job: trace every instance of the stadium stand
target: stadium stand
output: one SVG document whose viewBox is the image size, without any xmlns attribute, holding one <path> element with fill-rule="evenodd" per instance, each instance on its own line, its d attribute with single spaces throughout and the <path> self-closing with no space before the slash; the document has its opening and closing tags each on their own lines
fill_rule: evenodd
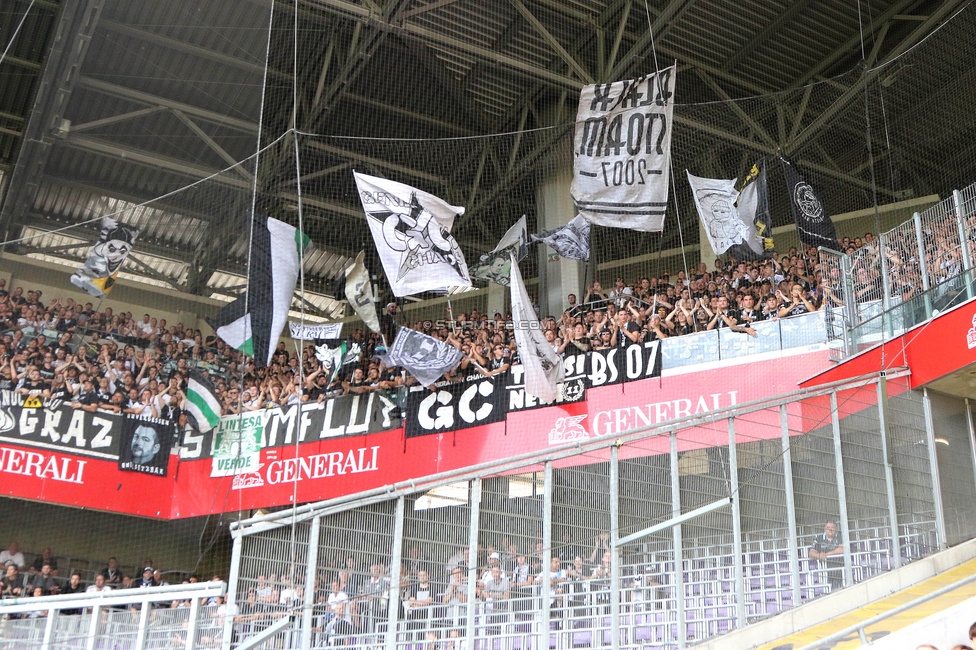
<svg viewBox="0 0 976 650">
<path fill-rule="evenodd" d="M 2 580 L 0 648 L 387 648 L 391 650 L 668 649 L 718 643 L 796 612 L 841 611 L 888 579 L 942 570 L 976 534 L 976 445 L 970 369 L 976 361 L 976 197 L 971 140 L 972 3 L 950 0 L 767 3 L 708 0 L 483 0 L 12 0 L 0 12 L 0 529 Z M 452 266 L 484 262 L 519 214 L 532 234 L 560 228 L 586 207 L 572 187 L 583 178 L 573 160 L 596 150 L 596 159 L 625 151 L 636 159 L 598 164 L 605 186 L 652 185 L 641 155 L 666 156 L 656 180 L 664 190 L 629 216 L 662 218 L 662 232 L 594 225 L 584 262 L 540 243 L 520 263 L 537 326 L 566 370 L 555 405 L 540 404 L 526 370 L 539 356 L 516 340 L 515 282 L 442 286 L 400 297 L 382 248 L 409 250 L 397 271 L 416 270 L 418 241 L 431 237 Z M 322 361 L 322 339 L 278 337 L 269 363 L 217 336 L 213 320 L 268 289 L 250 274 L 263 250 L 254 229 L 272 219 L 308 234 L 316 250 L 304 251 L 301 232 L 272 250 L 299 251 L 300 284 L 273 316 L 304 328 L 339 322 L 340 368 Z M 739 224 L 776 247 L 742 256 L 708 250 L 716 233 L 685 175 L 705 174 L 739 198 L 760 165 L 769 213 Z M 431 383 L 381 359 L 402 327 L 426 334 L 460 352 L 460 362 Z M 130 258 L 89 297 L 76 278 L 101 227 L 124 230 Z M 353 172 L 415 188 L 395 227 L 370 210 Z M 580 88 L 595 89 L 592 113 L 612 81 L 631 79 L 618 104 L 651 107 L 621 123 L 574 115 Z M 189 415 L 191 374 L 213 382 L 220 419 L 205 429 Z M 435 229 L 417 191 L 465 208 Z M 358 263 L 375 298 L 360 302 L 348 289 Z M 809 242 L 832 218 L 838 235 Z M 373 205 L 407 201 L 382 193 Z"/>
</svg>

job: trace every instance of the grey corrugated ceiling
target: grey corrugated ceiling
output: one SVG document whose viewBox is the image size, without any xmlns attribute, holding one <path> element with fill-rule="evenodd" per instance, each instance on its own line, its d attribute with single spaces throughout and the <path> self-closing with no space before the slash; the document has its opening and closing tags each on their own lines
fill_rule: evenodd
<svg viewBox="0 0 976 650">
<path fill-rule="evenodd" d="M 292 139 L 274 141 L 290 129 L 331 136 L 433 139 L 515 132 L 571 122 L 579 88 L 586 83 L 628 78 L 676 61 L 679 67 L 680 130 L 690 138 L 680 163 L 698 169 L 780 151 L 800 156 L 825 184 L 836 183 L 849 207 L 860 207 L 871 183 L 858 104 L 864 103 L 861 71 L 902 55 L 970 4 L 964 0 L 543 0 L 303 0 L 275 3 L 269 45 L 270 0 L 66 0 L 39 2 L 0 68 L 0 164 L 7 187 L 0 230 L 5 241 L 33 232 L 62 228 L 121 208 L 144 228 L 144 252 L 162 279 L 183 290 L 207 294 L 235 288 L 246 254 L 246 229 L 233 226 L 250 210 L 257 171 L 257 208 L 294 222 L 298 215 Z M 531 174 L 508 163 L 555 146 L 542 130 L 524 138 L 503 140 L 482 152 L 457 146 L 450 161 L 435 164 L 433 148 L 372 144 L 328 138 L 301 138 L 303 218 L 323 249 L 306 264 L 310 287 L 324 294 L 367 237 L 350 185 L 351 168 L 383 173 L 445 193 L 450 199 L 481 207 L 482 223 L 459 228 L 476 250 L 505 228 L 484 217 L 502 194 L 531 193 Z M 867 80 L 884 91 L 892 132 L 877 154 L 879 201 L 949 189 L 972 180 L 972 149 L 958 138 L 972 132 L 973 52 L 966 39 L 948 39 L 942 48 L 915 54 L 906 70 L 897 61 Z M 0 11 L 0 36 L 9 37 L 28 0 L 9 0 Z M 38 239 L 23 243 L 17 250 L 69 258 L 77 252 Z M 217 175 L 257 151 L 259 126 L 266 151 L 257 170 L 252 159 Z M 161 199 L 142 211 L 131 207 L 194 183 L 199 186 Z M 80 240 L 95 238 L 95 224 L 68 234 Z M 913 120 L 925 136 L 898 139 Z M 948 148 L 957 159 L 951 171 L 941 168 Z M 938 116 L 929 122 L 925 102 L 938 102 Z M 963 10 L 963 32 L 976 19 Z M 836 137 L 820 138 L 819 129 L 836 130 Z"/>
</svg>

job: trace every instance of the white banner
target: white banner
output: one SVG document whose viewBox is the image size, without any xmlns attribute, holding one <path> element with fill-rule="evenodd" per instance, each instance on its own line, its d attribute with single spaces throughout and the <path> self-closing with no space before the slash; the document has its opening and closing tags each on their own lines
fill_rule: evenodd
<svg viewBox="0 0 976 650">
<path fill-rule="evenodd" d="M 669 176 L 675 70 L 673 66 L 654 74 L 631 80 L 584 86 L 581 92 L 575 128 L 574 147 L 574 174 L 571 192 L 580 214 L 591 223 L 604 226 L 656 232 L 662 231 L 669 193 Z"/>
<path fill-rule="evenodd" d="M 455 239 L 450 234 L 455 218 L 465 213 L 463 208 L 450 205 L 436 196 L 395 181 L 354 173 L 361 202 L 384 270 L 394 295 L 401 297 L 431 290 L 445 290 L 451 287 L 471 287 L 468 268 L 463 255 Z"/>
<path fill-rule="evenodd" d="M 299 322 L 289 321 L 289 326 L 291 338 L 299 340 L 332 339 L 339 339 L 342 328 L 342 323 L 310 324 L 303 324 Z"/>
<path fill-rule="evenodd" d="M 524 285 L 518 265 L 513 256 L 511 274 L 511 296 L 514 333 L 518 347 L 519 357 L 524 370 L 525 382 L 525 392 L 545 403 L 551 403 L 559 396 L 558 383 L 563 379 L 563 362 L 550 343 L 546 340 Z"/>
</svg>

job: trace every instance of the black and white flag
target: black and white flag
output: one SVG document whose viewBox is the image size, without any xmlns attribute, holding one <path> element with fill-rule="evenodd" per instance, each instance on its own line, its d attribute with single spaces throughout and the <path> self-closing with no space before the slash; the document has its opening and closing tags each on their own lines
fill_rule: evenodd
<svg viewBox="0 0 976 650">
<path fill-rule="evenodd" d="M 735 205 L 739 193 L 735 188 L 736 179 L 712 179 L 697 177 L 686 171 L 689 183 L 691 187 L 696 207 L 707 237 L 716 255 L 724 254 L 732 245 L 741 243 L 749 237 L 749 227 L 740 217 Z"/>
<path fill-rule="evenodd" d="M 401 366 L 417 379 L 423 386 L 430 386 L 459 363 L 463 356 L 459 350 L 439 340 L 403 326 L 398 332 L 393 343 L 384 355 L 377 355 L 388 367 Z"/>
<path fill-rule="evenodd" d="M 575 125 L 574 148 L 574 173 L 571 191 L 578 210 L 589 223 L 610 227 L 656 232 L 662 231 L 669 193 L 669 176 L 675 70 L 674 65 L 657 73 L 630 80 L 583 86 Z"/>
<path fill-rule="evenodd" d="M 772 220 L 768 200 L 768 190 L 765 161 L 761 161 L 753 165 L 740 188 L 736 206 L 741 219 L 750 226 L 750 237 L 740 244 L 733 245 L 729 250 L 729 254 L 739 261 L 761 259 L 773 255 L 774 244 L 772 236 Z"/>
<path fill-rule="evenodd" d="M 430 291 L 443 291 L 453 287 L 471 287 L 471 281 L 464 257 L 456 241 L 450 233 L 455 219 L 464 213 L 464 208 L 452 206 L 436 196 L 401 183 L 354 172 L 360 199 L 383 267 L 395 296 L 400 297 Z"/>
<path fill-rule="evenodd" d="M 494 282 L 503 286 L 509 286 L 510 282 L 511 256 L 510 252 L 518 262 L 527 256 L 527 241 L 526 218 L 524 214 L 513 226 L 509 228 L 492 251 L 481 255 L 479 262 L 470 268 L 471 277 Z"/>
<path fill-rule="evenodd" d="M 545 337 L 524 285 L 517 263 L 513 256 L 511 272 L 511 298 L 514 333 L 525 378 L 524 382 L 525 392 L 545 403 L 550 403 L 556 400 L 559 395 L 558 383 L 563 379 L 563 366 L 562 359 Z"/>
<path fill-rule="evenodd" d="M 350 266 L 345 269 L 345 278 L 344 293 L 349 304 L 360 317 L 366 326 L 373 331 L 379 333 L 380 329 L 378 317 L 376 311 L 373 289 L 368 272 L 364 264 L 364 251 L 361 251 Z"/>
<path fill-rule="evenodd" d="M 533 242 L 542 242 L 549 246 L 564 258 L 580 261 L 588 261 L 590 253 L 589 239 L 590 231 L 590 223 L 579 214 L 562 227 L 532 235 L 531 238 Z"/>
<path fill-rule="evenodd" d="M 323 374 L 328 378 L 327 384 L 331 384 L 342 367 L 358 361 L 362 351 L 361 347 L 358 343 L 342 341 L 335 347 L 325 344 L 315 347 L 315 356 L 321 364 Z"/>
<path fill-rule="evenodd" d="M 831 219 L 824 209 L 823 204 L 815 193 L 812 187 L 786 158 L 780 157 L 789 194 L 792 212 L 801 242 L 807 246 L 817 247 L 821 246 L 834 250 L 838 248 L 836 231 Z"/>
<path fill-rule="evenodd" d="M 70 278 L 71 282 L 95 298 L 104 298 L 109 294 L 116 281 L 119 272 L 133 246 L 140 231 L 121 224 L 109 217 L 103 217 L 100 235 L 98 240 L 89 251 L 86 261 Z"/>
</svg>

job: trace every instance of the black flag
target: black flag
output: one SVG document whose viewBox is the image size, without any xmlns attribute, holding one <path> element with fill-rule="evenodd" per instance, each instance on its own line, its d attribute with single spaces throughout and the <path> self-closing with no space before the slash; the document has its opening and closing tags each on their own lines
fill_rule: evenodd
<svg viewBox="0 0 976 650">
<path fill-rule="evenodd" d="M 830 217 L 826 213 L 821 202 L 810 185 L 785 157 L 780 157 L 788 190 L 790 194 L 791 208 L 801 242 L 805 245 L 815 247 L 821 246 L 834 250 L 838 247 L 835 228 Z"/>
<path fill-rule="evenodd" d="M 760 161 L 752 166 L 740 189 L 736 205 L 740 218 L 754 228 L 748 240 L 730 247 L 728 253 L 738 261 L 769 258 L 773 254 L 772 223 L 768 200 L 766 170 L 765 161 Z"/>
</svg>

